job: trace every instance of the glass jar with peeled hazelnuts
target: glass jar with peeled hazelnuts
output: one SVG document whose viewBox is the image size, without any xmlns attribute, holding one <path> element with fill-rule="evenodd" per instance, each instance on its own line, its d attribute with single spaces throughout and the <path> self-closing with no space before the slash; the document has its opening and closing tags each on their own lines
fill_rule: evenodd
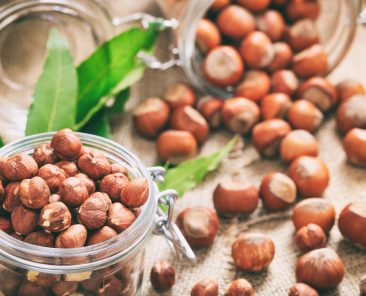
<svg viewBox="0 0 366 296">
<path fill-rule="evenodd" d="M 144 255 L 146 245 L 153 234 L 166 236 L 174 251 L 194 260 L 194 255 L 174 223 L 171 222 L 172 209 L 176 195 L 174 190 L 159 192 L 156 182 L 163 180 L 163 168 L 146 168 L 135 155 L 116 143 L 106 139 L 86 134 L 72 132 L 66 129 L 55 133 L 45 133 L 25 138 L 7 145 L 0 149 L 0 230 L 0 295 L 70 295 L 75 292 L 79 295 L 140 295 L 144 265 Z M 160 208 L 163 203 L 168 210 L 166 215 Z"/>
</svg>

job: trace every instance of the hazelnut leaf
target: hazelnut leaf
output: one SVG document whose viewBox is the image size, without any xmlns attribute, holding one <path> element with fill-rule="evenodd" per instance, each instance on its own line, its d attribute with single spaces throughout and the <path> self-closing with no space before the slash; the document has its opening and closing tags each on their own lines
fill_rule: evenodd
<svg viewBox="0 0 366 296">
<path fill-rule="evenodd" d="M 81 132 L 88 133 L 111 139 L 112 137 L 111 129 L 105 109 L 102 109 L 92 117 L 90 121 L 85 125 L 81 128 Z"/>
</svg>

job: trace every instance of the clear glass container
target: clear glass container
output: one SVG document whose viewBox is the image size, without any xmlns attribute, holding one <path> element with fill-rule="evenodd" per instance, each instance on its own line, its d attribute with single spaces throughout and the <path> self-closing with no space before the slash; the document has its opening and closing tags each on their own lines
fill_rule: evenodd
<svg viewBox="0 0 366 296">
<path fill-rule="evenodd" d="M 111 162 L 122 164 L 128 169 L 131 178 L 140 177 L 148 178 L 149 184 L 149 198 L 135 222 L 126 230 L 111 240 L 92 246 L 76 249 L 63 249 L 47 248 L 28 244 L 0 231 L 0 295 L 10 296 L 15 295 L 70 295 L 65 292 L 78 292 L 82 295 L 131 296 L 140 294 L 144 264 L 144 254 L 147 243 L 152 234 L 166 234 L 170 243 L 174 246 L 176 251 L 186 254 L 190 259 L 195 260 L 194 255 L 177 228 L 171 221 L 173 203 L 176 193 L 170 190 L 160 193 L 154 181 L 162 178 L 162 168 L 145 168 L 136 156 L 114 142 L 100 137 L 78 133 L 83 145 L 103 152 Z M 35 147 L 42 143 L 49 142 L 54 133 L 46 133 L 25 138 L 5 146 L 0 151 L 0 158 L 21 153 L 32 154 Z M 166 216 L 158 207 L 158 202 L 171 206 Z M 26 289 L 27 294 L 23 294 Z"/>
</svg>

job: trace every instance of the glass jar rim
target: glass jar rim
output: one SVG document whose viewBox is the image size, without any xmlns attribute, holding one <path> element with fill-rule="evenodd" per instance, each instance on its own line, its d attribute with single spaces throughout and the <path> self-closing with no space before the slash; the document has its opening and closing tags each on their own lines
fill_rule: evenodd
<svg viewBox="0 0 366 296">
<path fill-rule="evenodd" d="M 43 247 L 29 244 L 14 238 L 4 232 L 0 231 L 0 259 L 11 264 L 29 268 L 36 271 L 59 274 L 74 272 L 84 272 L 109 266 L 123 257 L 129 255 L 142 244 L 151 232 L 157 208 L 157 202 L 156 198 L 158 190 L 148 171 L 137 156 L 122 146 L 111 140 L 97 136 L 83 133 L 76 133 L 85 146 L 91 145 L 95 148 L 106 149 L 111 152 L 116 153 L 126 160 L 133 164 L 140 174 L 148 180 L 149 188 L 149 196 L 148 201 L 143 207 L 139 216 L 131 226 L 117 236 L 109 240 L 96 245 L 72 249 L 60 249 Z M 26 148 L 30 150 L 34 148 L 38 144 L 50 141 L 55 132 L 49 132 L 27 137 L 9 144 L 0 149 L 0 157 L 5 157 L 19 153 Z M 70 259 L 71 264 L 57 265 L 52 263 L 59 261 L 63 262 Z M 81 255 L 87 262 L 78 263 Z"/>
</svg>

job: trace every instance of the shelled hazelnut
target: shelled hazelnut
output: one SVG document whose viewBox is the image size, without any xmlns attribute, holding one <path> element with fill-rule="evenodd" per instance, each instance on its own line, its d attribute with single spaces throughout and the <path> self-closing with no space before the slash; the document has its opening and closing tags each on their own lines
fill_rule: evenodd
<svg viewBox="0 0 366 296">
<path fill-rule="evenodd" d="M 150 278 L 151 283 L 155 290 L 160 291 L 165 291 L 170 289 L 175 283 L 175 270 L 172 266 L 168 261 L 160 261 L 162 262 L 155 263 L 151 269 Z"/>
<path fill-rule="evenodd" d="M 67 177 L 64 171 L 60 168 L 52 164 L 46 164 L 40 168 L 38 172 L 38 176 L 42 178 L 47 184 L 51 192 L 56 192 L 58 191 L 61 184 Z"/>
<path fill-rule="evenodd" d="M 55 282 L 60 280 L 61 279 L 61 275 L 50 274 L 33 271 L 28 271 L 26 277 L 27 275 L 27 280 L 36 284 L 41 287 L 46 288 L 50 288 L 53 284 L 54 286 Z"/>
<path fill-rule="evenodd" d="M 81 182 L 78 178 L 72 177 L 70 177 L 66 179 L 60 184 L 59 190 L 59 194 L 62 200 L 67 206 L 72 207 L 77 207 L 81 205 L 89 196 L 88 190 L 82 181 Z"/>
<path fill-rule="evenodd" d="M 327 239 L 325 234 L 322 228 L 320 226 L 311 223 L 305 226 L 304 226 L 297 231 L 295 238 L 295 242 L 301 251 L 306 252 L 304 251 L 309 251 L 315 249 L 322 248 L 326 246 Z"/>
<path fill-rule="evenodd" d="M 95 192 L 96 188 L 96 187 L 93 180 L 86 175 L 82 173 L 79 173 L 74 176 L 74 177 L 80 180 L 84 185 L 87 189 L 89 195 L 93 194 Z M 111 174 L 113 174 L 115 173 L 111 171 Z"/>
<path fill-rule="evenodd" d="M 173 109 L 186 106 L 192 106 L 194 105 L 196 101 L 196 97 L 192 87 L 184 83 L 178 83 L 171 85 L 164 93 L 163 98 L 166 103 Z"/>
<path fill-rule="evenodd" d="M 319 296 L 318 292 L 314 289 L 311 287 L 305 284 L 301 283 L 296 283 L 295 285 L 290 288 L 288 296 Z"/>
<path fill-rule="evenodd" d="M 257 18 L 257 28 L 261 31 L 265 33 L 272 41 L 277 41 L 281 39 L 285 31 L 286 27 L 285 22 L 283 17 L 278 11 L 274 10 L 268 10 L 265 12 Z"/>
<path fill-rule="evenodd" d="M 337 123 L 337 128 L 340 133 L 345 134 L 353 128 L 366 128 L 366 95 L 354 95 L 340 105 L 337 111 L 336 117 Z"/>
<path fill-rule="evenodd" d="M 35 295 L 40 296 L 49 296 L 49 290 L 48 288 L 44 288 L 38 285 L 37 284 L 27 280 L 24 280 L 19 287 L 17 294 L 19 296 L 31 296 Z"/>
<path fill-rule="evenodd" d="M 90 152 L 90 153 L 82 155 L 78 160 L 78 166 L 81 172 L 87 175 L 94 180 L 99 179 L 109 174 L 110 172 L 110 164 L 108 160 L 103 154 L 96 152 Z"/>
<path fill-rule="evenodd" d="M 113 174 L 117 173 L 121 173 L 127 176 L 129 175 L 128 170 L 126 167 L 120 164 L 116 163 L 112 163 L 111 166 L 111 172 L 109 173 Z"/>
<path fill-rule="evenodd" d="M 10 220 L 7 219 L 3 217 L 0 217 L 0 230 L 6 232 L 4 233 L 8 233 L 8 234 L 12 232 L 12 226 Z"/>
<path fill-rule="evenodd" d="M 15 155 L 7 158 L 3 161 L 2 168 L 2 172 L 6 178 L 10 181 L 22 181 L 22 180 L 34 177 L 37 173 L 38 169 L 38 166 L 35 160 L 31 156 L 24 154 Z"/>
<path fill-rule="evenodd" d="M 199 100 L 197 105 L 197 109 L 202 115 L 206 120 L 212 128 L 216 128 L 220 127 L 221 123 L 221 111 L 223 103 L 221 99 L 209 96 L 204 96 Z"/>
<path fill-rule="evenodd" d="M 237 279 L 230 283 L 225 290 L 225 292 L 224 296 L 239 296 L 237 295 L 246 296 L 254 296 L 254 291 L 252 286 L 247 280 L 243 279 Z"/>
<path fill-rule="evenodd" d="M 355 95 L 366 95 L 366 91 L 365 88 L 362 83 L 359 82 L 354 80 L 345 80 L 337 84 L 337 91 L 339 100 L 342 104 L 344 102 Z"/>
<path fill-rule="evenodd" d="M 252 70 L 247 72 L 243 80 L 236 88 L 235 92 L 235 96 L 240 97 L 244 97 L 253 101 L 257 102 L 263 98 L 263 97 L 269 93 L 271 81 L 267 73 L 263 71 Z"/>
<path fill-rule="evenodd" d="M 16 233 L 22 235 L 26 235 L 36 230 L 37 226 L 38 218 L 38 213 L 35 211 L 27 208 L 21 205 L 19 205 L 12 211 L 11 216 L 11 223 L 13 228 Z"/>
<path fill-rule="evenodd" d="M 287 68 L 292 60 L 293 56 L 293 54 L 292 50 L 288 44 L 284 42 L 276 42 L 273 44 L 274 52 L 274 57 L 272 61 L 267 68 L 269 72 L 273 73 L 273 72 Z"/>
<path fill-rule="evenodd" d="M 78 219 L 79 223 L 83 225 L 88 229 L 98 229 L 105 225 L 107 221 L 107 212 L 111 205 L 111 202 L 108 195 L 102 193 L 96 192 L 84 201 L 80 206 L 78 210 Z"/>
<path fill-rule="evenodd" d="M 76 224 L 72 225 L 67 229 L 60 233 L 57 237 L 55 241 L 55 247 L 58 248 L 80 248 L 84 246 L 87 239 L 87 235 L 88 235 L 87 229 L 83 225 L 79 224 Z"/>
<path fill-rule="evenodd" d="M 78 284 L 77 282 L 63 281 L 57 281 L 52 287 L 52 292 L 57 296 L 73 295 L 77 290 L 78 288 Z"/>
<path fill-rule="evenodd" d="M 366 166 L 366 130 L 357 128 L 354 128 L 348 132 L 343 141 L 343 145 L 347 156 L 347 159 L 353 164 L 360 166 Z"/>
<path fill-rule="evenodd" d="M 3 184 L 3 183 L 0 179 L 0 203 L 4 201 L 5 197 L 5 190 Z"/>
<path fill-rule="evenodd" d="M 286 35 L 286 40 L 293 50 L 297 52 L 305 49 L 315 44 L 319 43 L 320 39 L 318 31 L 314 21 L 310 19 L 304 19 L 299 20 L 295 23 L 287 30 Z"/>
<path fill-rule="evenodd" d="M 237 2 L 244 7 L 245 7 L 251 11 L 251 12 L 256 13 L 260 12 L 266 9 L 270 4 L 271 0 L 258 0 L 254 1 L 250 0 L 238 0 Z"/>
<path fill-rule="evenodd" d="M 78 168 L 74 162 L 68 161 L 59 161 L 61 162 L 57 162 L 55 165 L 62 169 L 65 173 L 67 177 L 71 177 L 75 176 L 78 172 Z"/>
<path fill-rule="evenodd" d="M 286 14 L 289 19 L 293 21 L 298 20 L 304 18 L 309 18 L 314 20 L 317 19 L 320 13 L 321 7 L 319 0 L 293 0 L 295 1 L 290 1 L 286 8 Z"/>
<path fill-rule="evenodd" d="M 56 153 L 63 157 L 67 159 L 75 159 L 79 157 L 82 151 L 82 145 L 79 139 L 75 133 L 74 133 L 69 129 L 65 129 L 58 131 L 52 138 L 50 146 L 53 148 Z"/>
<path fill-rule="evenodd" d="M 119 200 L 121 193 L 121 192 L 129 183 L 130 182 L 127 176 L 123 174 L 119 173 L 114 173 L 116 174 L 110 174 L 104 177 L 103 178 L 100 182 L 99 187 L 100 191 L 105 193 L 113 200 Z"/>
<path fill-rule="evenodd" d="M 32 232 L 27 235 L 24 239 L 24 242 L 35 245 L 52 248 L 54 247 L 54 236 L 50 233 L 47 232 L 43 230 L 39 230 L 39 231 Z"/>
<path fill-rule="evenodd" d="M 211 6 L 210 9 L 213 11 L 217 11 L 222 9 L 230 4 L 231 0 L 215 0 Z"/>
<path fill-rule="evenodd" d="M 206 53 L 213 48 L 221 44 L 221 36 L 217 26 L 211 21 L 208 19 L 201 19 L 198 24 L 196 30 L 196 43 L 199 49 L 204 53 Z"/>
<path fill-rule="evenodd" d="M 149 190 L 148 181 L 144 178 L 137 178 L 125 185 L 122 189 L 120 193 L 120 198 L 122 203 L 127 206 L 131 208 L 136 208 L 142 206 L 147 201 L 149 194 Z"/>
<path fill-rule="evenodd" d="M 112 228 L 108 226 L 103 226 L 102 228 L 98 230 L 89 237 L 87 245 L 89 246 L 101 243 L 110 239 L 118 235 L 118 233 Z"/>
<path fill-rule="evenodd" d="M 112 227 L 113 228 L 119 233 L 123 231 L 129 227 L 136 219 L 136 217 L 132 211 L 120 203 L 116 202 L 111 205 L 108 210 L 108 218 L 107 222 L 108 226 Z"/>
<path fill-rule="evenodd" d="M 57 157 L 54 152 L 49 143 L 44 143 L 46 144 L 41 144 L 39 145 L 34 149 L 33 156 L 34 159 L 38 165 L 40 167 L 46 164 L 52 164 L 56 163 L 57 159 Z"/>
<path fill-rule="evenodd" d="M 17 206 L 21 205 L 21 202 L 19 196 L 19 187 L 20 183 L 18 182 L 10 182 L 5 188 L 4 195 L 5 193 L 5 198 L 2 206 L 4 210 L 11 213 Z"/>
<path fill-rule="evenodd" d="M 53 232 L 60 232 L 68 228 L 71 224 L 71 214 L 68 208 L 64 203 L 60 202 L 50 204 L 46 205 L 42 208 L 39 218 L 38 225 L 45 229 L 46 231 Z"/>
<path fill-rule="evenodd" d="M 219 290 L 218 283 L 216 280 L 209 278 L 205 278 L 207 279 L 204 279 L 195 284 L 191 291 L 191 296 L 218 296 L 219 294 Z"/>
<path fill-rule="evenodd" d="M 297 90 L 299 86 L 299 82 L 295 74 L 290 70 L 278 70 L 273 73 L 271 79 L 271 86 L 272 92 L 284 93 L 290 96 L 293 96 Z"/>
<path fill-rule="evenodd" d="M 288 110 L 292 104 L 292 102 L 289 96 L 285 94 L 281 93 L 272 93 L 268 95 L 267 95 L 262 99 L 261 104 L 261 115 L 263 120 L 278 118 L 282 119 L 286 118 Z"/>
<path fill-rule="evenodd" d="M 298 100 L 292 104 L 288 111 L 287 115 L 289 122 L 293 128 L 305 130 L 311 133 L 313 133 L 319 128 L 323 121 L 324 117 L 322 112 L 311 102 L 307 100 Z"/>
</svg>

